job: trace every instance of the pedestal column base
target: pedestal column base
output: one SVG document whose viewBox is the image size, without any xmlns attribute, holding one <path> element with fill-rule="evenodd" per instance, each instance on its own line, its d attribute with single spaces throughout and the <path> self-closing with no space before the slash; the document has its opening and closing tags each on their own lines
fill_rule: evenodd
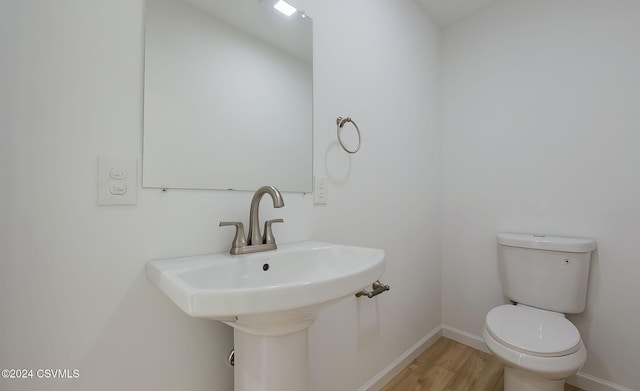
<svg viewBox="0 0 640 391">
<path fill-rule="evenodd" d="M 287 390 L 306 391 L 308 387 L 308 328 L 290 334 L 271 336 L 249 334 L 236 328 L 234 332 L 234 342 L 235 358 L 234 375 L 234 391 L 280 391 Z"/>
</svg>

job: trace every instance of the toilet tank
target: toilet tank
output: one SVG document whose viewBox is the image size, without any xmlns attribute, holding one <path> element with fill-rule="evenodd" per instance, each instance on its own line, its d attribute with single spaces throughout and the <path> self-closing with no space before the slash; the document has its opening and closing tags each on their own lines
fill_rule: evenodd
<svg viewBox="0 0 640 391">
<path fill-rule="evenodd" d="M 504 295 L 512 301 L 547 310 L 564 313 L 579 313 L 584 311 L 585 307 L 591 255 L 596 248 L 596 241 L 589 239 L 565 237 L 544 236 L 525 234 L 498 233 L 497 237 L 498 247 L 498 264 Z"/>
</svg>

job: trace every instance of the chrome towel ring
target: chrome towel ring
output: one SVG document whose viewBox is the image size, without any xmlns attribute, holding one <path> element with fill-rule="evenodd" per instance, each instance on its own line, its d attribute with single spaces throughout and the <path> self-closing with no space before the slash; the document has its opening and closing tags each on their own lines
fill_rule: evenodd
<svg viewBox="0 0 640 391">
<path fill-rule="evenodd" d="M 347 153 L 354 154 L 360 149 L 361 143 L 361 134 L 359 129 L 356 123 L 349 117 L 345 118 L 339 116 L 336 121 L 337 125 L 337 137 L 339 142 L 341 146 Z M 355 149 L 353 150 L 348 149 L 344 144 L 341 139 L 341 130 L 346 122 L 351 122 L 354 126 L 357 132 L 358 138 L 358 143 Z"/>
</svg>

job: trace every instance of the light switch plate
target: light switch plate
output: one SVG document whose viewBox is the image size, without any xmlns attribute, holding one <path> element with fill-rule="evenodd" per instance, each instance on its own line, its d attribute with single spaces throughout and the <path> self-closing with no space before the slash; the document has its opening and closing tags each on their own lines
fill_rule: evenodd
<svg viewBox="0 0 640 391">
<path fill-rule="evenodd" d="M 137 160 L 133 159 L 118 159 L 98 157 L 98 205 L 137 205 Z"/>
</svg>

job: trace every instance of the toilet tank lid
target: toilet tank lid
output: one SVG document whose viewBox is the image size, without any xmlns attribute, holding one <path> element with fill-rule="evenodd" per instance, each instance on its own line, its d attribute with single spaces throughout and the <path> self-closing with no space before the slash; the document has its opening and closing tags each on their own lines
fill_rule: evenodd
<svg viewBox="0 0 640 391">
<path fill-rule="evenodd" d="M 565 237 L 527 234 L 502 233 L 497 233 L 497 241 L 499 245 L 515 247 L 537 249 L 555 251 L 581 253 L 591 252 L 596 249 L 596 243 L 594 240 L 585 238 Z"/>
</svg>

